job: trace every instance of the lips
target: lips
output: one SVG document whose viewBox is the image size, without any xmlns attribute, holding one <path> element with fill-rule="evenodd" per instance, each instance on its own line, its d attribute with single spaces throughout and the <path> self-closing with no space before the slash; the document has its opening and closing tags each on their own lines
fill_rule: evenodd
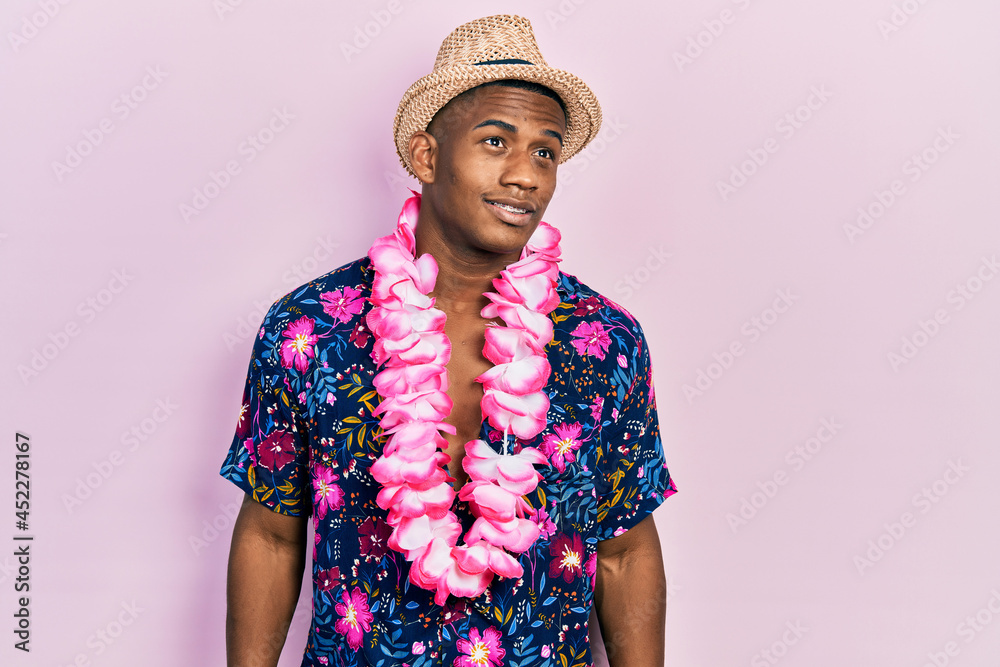
<svg viewBox="0 0 1000 667">
<path fill-rule="evenodd" d="M 490 206 L 498 217 L 509 224 L 522 225 L 530 221 L 535 209 L 530 203 L 518 200 L 503 198 L 505 199 L 484 199 L 485 203 Z"/>
<path fill-rule="evenodd" d="M 491 204 L 513 213 L 522 214 L 529 213 L 530 211 L 527 207 L 518 207 L 510 205 L 500 202 L 491 200 L 487 200 L 487 203 Z"/>
</svg>

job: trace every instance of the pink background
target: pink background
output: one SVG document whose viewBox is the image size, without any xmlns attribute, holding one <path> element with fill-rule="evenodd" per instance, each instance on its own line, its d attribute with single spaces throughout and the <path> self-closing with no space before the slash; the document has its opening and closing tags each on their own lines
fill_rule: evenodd
<svg viewBox="0 0 1000 667">
<path fill-rule="evenodd" d="M 667 627 L 668 665 L 856 665 L 993 664 L 1000 650 L 998 387 L 998 197 L 1000 6 L 993 2 L 727 0 L 632 4 L 577 0 L 522 2 L 317 2 L 5 0 L 0 11 L 2 76 L 0 270 L 3 282 L 2 483 L 4 544 L 13 545 L 14 432 L 31 436 L 32 653 L 13 651 L 14 547 L 0 548 L 0 663 L 38 665 L 223 665 L 225 566 L 238 490 L 217 475 L 232 434 L 253 331 L 273 297 L 365 253 L 372 239 L 390 229 L 409 185 L 394 155 L 390 126 L 400 95 L 430 67 L 443 36 L 462 22 L 490 13 L 515 12 L 530 18 L 547 61 L 580 75 L 597 92 L 606 118 L 601 140 L 560 169 L 561 187 L 546 217 L 564 233 L 565 269 L 630 309 L 643 324 L 652 349 L 665 446 L 680 492 L 656 512 L 671 587 Z M 186 221 L 181 212 L 231 160 L 236 166 L 200 212 Z M 297 666 L 309 609 L 304 595 L 282 664 Z M 244 141 L 257 134 L 270 142 L 252 156 Z M 879 217 L 852 231 L 861 206 Z M 53 167 L 82 144 L 72 170 Z"/>
</svg>

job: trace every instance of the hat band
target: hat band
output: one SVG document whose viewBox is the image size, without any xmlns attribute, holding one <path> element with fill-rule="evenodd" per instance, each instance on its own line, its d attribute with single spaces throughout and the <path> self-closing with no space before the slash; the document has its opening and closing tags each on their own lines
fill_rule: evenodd
<svg viewBox="0 0 1000 667">
<path fill-rule="evenodd" d="M 534 63 L 525 60 L 519 59 L 503 59 L 497 60 L 486 61 L 474 63 L 475 66 L 485 65 L 502 64 L 521 64 L 534 65 Z"/>
</svg>

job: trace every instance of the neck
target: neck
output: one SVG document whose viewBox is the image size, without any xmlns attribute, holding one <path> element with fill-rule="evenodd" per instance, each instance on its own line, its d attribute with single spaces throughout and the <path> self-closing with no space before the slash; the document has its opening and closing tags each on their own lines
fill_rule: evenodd
<svg viewBox="0 0 1000 667">
<path fill-rule="evenodd" d="M 520 258 L 520 251 L 504 254 L 493 253 L 459 246 L 447 240 L 436 226 L 418 223 L 414 232 L 416 243 L 416 257 L 430 252 L 439 267 L 434 290 L 429 294 L 436 299 L 437 308 L 453 314 L 476 314 L 490 302 L 483 293 L 493 289 L 492 281 L 500 276 L 502 270 Z"/>
</svg>

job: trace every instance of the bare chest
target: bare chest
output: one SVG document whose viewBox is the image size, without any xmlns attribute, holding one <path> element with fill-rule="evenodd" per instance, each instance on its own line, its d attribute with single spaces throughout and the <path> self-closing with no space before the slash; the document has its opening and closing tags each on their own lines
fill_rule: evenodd
<svg viewBox="0 0 1000 667">
<path fill-rule="evenodd" d="M 456 435 L 445 434 L 448 444 L 447 452 L 451 458 L 449 466 L 450 473 L 457 481 L 456 488 L 465 483 L 467 476 L 461 466 L 465 451 L 465 443 L 478 437 L 482 421 L 481 400 L 483 396 L 482 384 L 474 380 L 493 365 L 483 357 L 482 352 L 485 342 L 485 331 L 486 321 L 479 317 L 449 317 L 445 327 L 452 344 L 451 358 L 448 364 L 449 388 L 447 392 L 453 403 L 452 412 L 446 421 L 457 429 Z"/>
</svg>

